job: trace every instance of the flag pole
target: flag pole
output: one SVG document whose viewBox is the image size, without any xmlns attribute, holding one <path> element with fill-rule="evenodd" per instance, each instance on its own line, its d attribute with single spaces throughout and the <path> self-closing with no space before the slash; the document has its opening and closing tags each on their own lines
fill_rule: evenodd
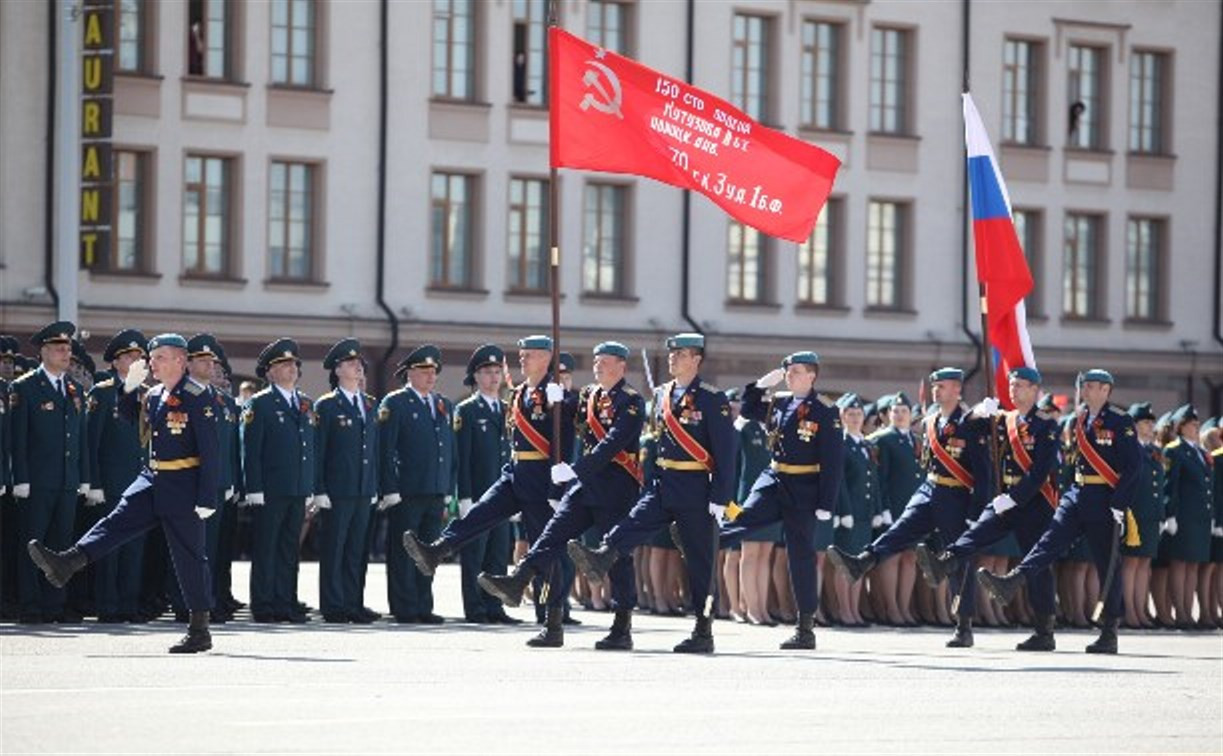
<svg viewBox="0 0 1223 756">
<path fill-rule="evenodd" d="M 559 277 L 560 254 L 559 247 L 559 212 L 558 169 L 550 158 L 549 189 L 549 245 L 550 259 L 549 264 L 551 315 L 551 335 L 553 348 L 551 370 L 554 380 L 559 383 L 560 336 Z M 558 403 L 552 407 L 552 441 L 551 455 L 553 464 L 559 464 L 562 460 L 562 438 L 561 434 L 562 416 L 562 406 Z M 557 10 L 558 0 L 549 0 L 548 28 L 557 27 Z M 548 97 L 551 101 L 557 82 L 548 81 Z M 555 107 L 555 103 L 549 102 L 549 108 Z M 553 51 L 548 51 L 550 58 Z"/>
</svg>

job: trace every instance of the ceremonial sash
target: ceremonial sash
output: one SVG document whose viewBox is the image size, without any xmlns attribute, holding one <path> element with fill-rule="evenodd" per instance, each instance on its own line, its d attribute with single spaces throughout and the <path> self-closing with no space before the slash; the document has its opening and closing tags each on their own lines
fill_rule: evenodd
<svg viewBox="0 0 1223 756">
<path fill-rule="evenodd" d="M 586 411 L 587 424 L 595 438 L 601 443 L 608 433 L 601 423 L 595 410 L 595 402 L 598 390 L 591 390 L 588 400 Z M 643 472 L 635 456 L 622 449 L 613 457 L 613 461 L 623 467 L 637 482 L 639 486 L 643 483 Z"/>
<path fill-rule="evenodd" d="M 1080 414 L 1075 424 L 1075 433 L 1076 443 L 1080 452 L 1091 466 L 1105 481 L 1111 488 L 1116 488 L 1120 480 L 1118 473 L 1107 463 L 1087 438 L 1084 429 L 1084 415 Z"/>
<path fill-rule="evenodd" d="M 535 450 L 546 457 L 550 457 L 550 441 L 533 427 L 521 409 L 522 394 L 526 388 L 525 384 L 520 386 L 513 400 L 512 417 L 515 427 Z"/>
<path fill-rule="evenodd" d="M 1033 464 L 1033 460 L 1021 441 L 1018 426 L 1018 411 L 1006 413 L 1006 430 L 1014 458 L 1020 467 L 1025 473 L 1029 472 Z M 1057 494 L 1052 482 L 1052 473 L 1040 486 L 1040 492 L 1051 507 L 1056 508 L 1057 504 Z"/>
<path fill-rule="evenodd" d="M 712 470 L 712 462 L 711 455 L 684 429 L 679 421 L 672 412 L 671 405 L 671 396 L 674 386 L 674 380 L 664 386 L 662 401 L 662 411 L 664 423 L 669 431 L 686 453 L 708 470 Z"/>
<path fill-rule="evenodd" d="M 939 440 L 935 429 L 938 417 L 934 414 L 926 421 L 926 436 L 932 452 L 957 481 L 965 487 L 971 489 L 973 485 L 973 476 L 956 460 L 950 454 L 943 446 Z"/>
</svg>

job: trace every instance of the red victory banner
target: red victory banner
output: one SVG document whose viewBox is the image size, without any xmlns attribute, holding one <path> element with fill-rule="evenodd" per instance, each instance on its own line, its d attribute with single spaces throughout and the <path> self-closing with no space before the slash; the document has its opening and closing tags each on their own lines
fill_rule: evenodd
<svg viewBox="0 0 1223 756">
<path fill-rule="evenodd" d="M 761 125 L 724 100 L 584 40 L 555 26 L 549 30 L 551 166 L 638 175 L 704 194 L 733 218 L 771 235 L 801 243 L 807 240 L 832 188 L 841 161 L 814 145 Z"/>
</svg>

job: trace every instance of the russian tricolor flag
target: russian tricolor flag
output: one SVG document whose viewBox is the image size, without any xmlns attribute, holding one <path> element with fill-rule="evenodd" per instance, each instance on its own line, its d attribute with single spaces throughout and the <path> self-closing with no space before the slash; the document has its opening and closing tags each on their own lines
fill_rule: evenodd
<svg viewBox="0 0 1223 756">
<path fill-rule="evenodd" d="M 999 401 L 1009 409 L 1008 372 L 1020 366 L 1037 367 L 1027 329 L 1024 299 L 1033 289 L 1033 279 L 1014 227 L 1009 197 L 983 124 L 970 95 L 962 94 L 967 152 L 967 165 L 970 187 L 977 276 L 983 287 L 989 345 Z"/>
</svg>

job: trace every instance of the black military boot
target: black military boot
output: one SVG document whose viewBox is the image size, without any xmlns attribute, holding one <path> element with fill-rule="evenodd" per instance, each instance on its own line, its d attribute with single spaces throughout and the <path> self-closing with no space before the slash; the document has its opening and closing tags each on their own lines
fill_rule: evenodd
<svg viewBox="0 0 1223 756">
<path fill-rule="evenodd" d="M 601 582 L 619 557 L 618 552 L 606 544 L 602 544 L 596 549 L 590 549 L 576 540 L 572 540 L 568 543 L 567 550 L 577 569 L 589 580 Z"/>
<path fill-rule="evenodd" d="M 712 634 L 712 618 L 706 614 L 698 610 L 696 614 L 695 626 L 689 638 L 676 645 L 673 650 L 677 653 L 702 654 L 710 654 L 714 652 L 714 642 Z"/>
<path fill-rule="evenodd" d="M 211 637 L 209 629 L 209 611 L 191 611 L 190 620 L 187 633 L 180 642 L 169 649 L 169 653 L 176 654 L 186 654 L 197 653 L 210 650 L 212 646 Z"/>
<path fill-rule="evenodd" d="M 814 630 L 814 613 L 808 612 L 800 612 L 795 633 L 792 637 L 780 644 L 780 650 L 813 650 L 817 647 Z"/>
<path fill-rule="evenodd" d="M 1118 639 L 1117 634 L 1118 620 L 1114 616 L 1105 619 L 1101 625 L 1101 632 L 1098 639 L 1086 647 L 1085 652 L 1092 654 L 1118 654 Z"/>
<path fill-rule="evenodd" d="M 959 559 L 946 552 L 936 555 L 925 543 L 917 545 L 915 550 L 917 563 L 927 584 L 932 588 L 937 588 L 942 581 L 955 572 L 959 565 Z"/>
<path fill-rule="evenodd" d="M 1023 651 L 1054 651 L 1056 647 L 1054 636 L 1055 619 L 1054 615 L 1037 615 L 1035 622 L 1033 635 L 1016 645 L 1016 650 Z"/>
<path fill-rule="evenodd" d="M 438 564 L 451 553 L 449 548 L 442 543 L 440 539 L 430 544 L 423 544 L 411 530 L 403 532 L 402 543 L 404 549 L 415 563 L 418 569 L 426 576 L 433 576 Z"/>
<path fill-rule="evenodd" d="M 506 606 L 518 607 L 521 603 L 525 589 L 529 586 L 536 573 L 534 569 L 528 566 L 519 566 L 509 575 L 494 575 L 487 572 L 481 572 L 477 579 L 479 586 L 487 593 L 497 598 Z"/>
<path fill-rule="evenodd" d="M 46 547 L 37 540 L 31 540 L 28 545 L 28 551 L 32 560 L 42 571 L 50 583 L 57 588 L 63 588 L 75 573 L 84 568 L 88 562 L 87 556 L 74 546 L 63 552 L 56 552 Z"/>
<path fill-rule="evenodd" d="M 989 593 L 995 600 L 1004 605 L 1009 604 L 1019 591 L 1024 581 L 1024 576 L 1015 569 L 1002 576 L 994 575 L 984 568 L 979 568 L 977 572 L 977 580 Z"/>
<path fill-rule="evenodd" d="M 958 616 L 954 637 L 945 643 L 947 648 L 971 648 L 974 644 L 974 639 L 972 629 L 972 622 L 971 617 L 963 616 Z"/>
<path fill-rule="evenodd" d="M 628 609 L 616 609 L 613 623 L 608 635 L 595 643 L 595 650 L 633 650 L 633 643 L 631 633 L 631 625 L 632 611 Z"/>
<path fill-rule="evenodd" d="M 856 555 L 851 555 L 834 545 L 827 550 L 827 556 L 836 568 L 846 573 L 851 583 L 857 581 L 875 566 L 878 561 L 874 554 L 868 551 L 864 551 Z"/>
<path fill-rule="evenodd" d="M 534 637 L 527 641 L 527 645 L 531 647 L 557 648 L 562 647 L 564 642 L 563 619 L 563 611 L 561 607 L 548 606 L 547 610 L 545 627 Z"/>
</svg>

